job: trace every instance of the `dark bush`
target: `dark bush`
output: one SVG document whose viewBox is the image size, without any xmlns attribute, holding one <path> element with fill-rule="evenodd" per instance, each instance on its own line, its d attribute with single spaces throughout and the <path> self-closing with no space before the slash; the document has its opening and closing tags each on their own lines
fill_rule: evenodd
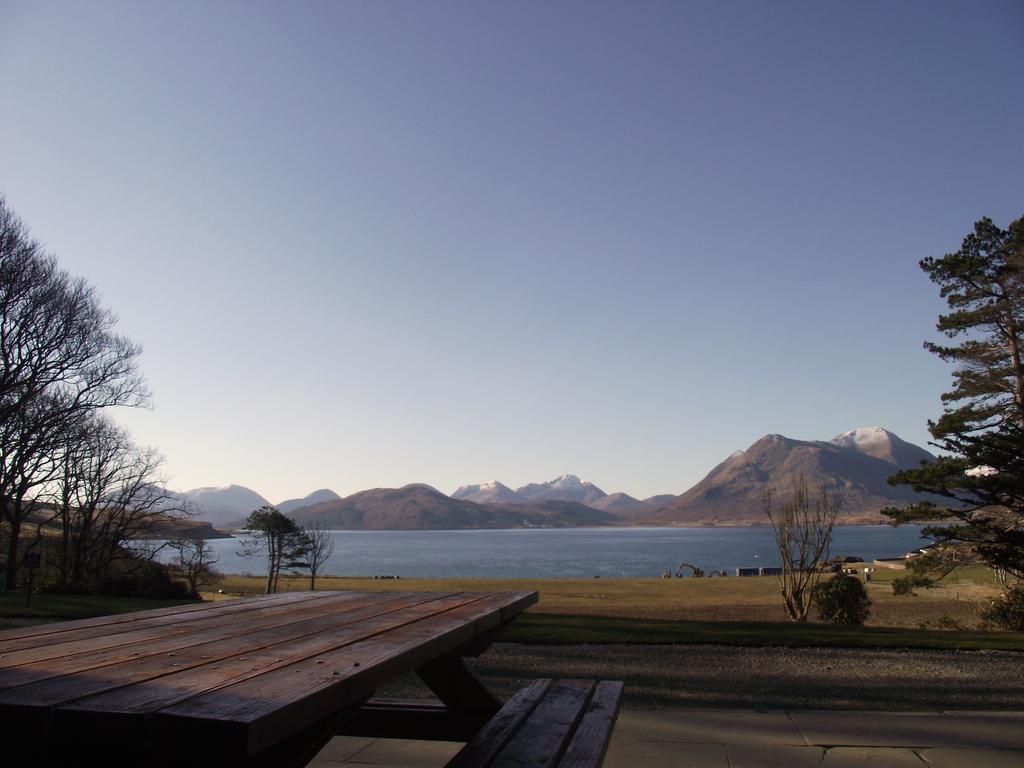
<svg viewBox="0 0 1024 768">
<path fill-rule="evenodd" d="M 174 579 L 166 566 L 152 561 L 138 561 L 133 568 L 106 577 L 99 583 L 97 591 L 101 595 L 163 599 L 188 599 L 188 586 Z"/>
<path fill-rule="evenodd" d="M 44 593 L 48 593 L 74 595 L 92 595 L 96 593 L 95 589 L 81 582 L 71 581 L 56 581 L 40 587 L 39 592 Z"/>
<path fill-rule="evenodd" d="M 113 572 L 102 577 L 98 582 L 88 583 L 76 581 L 52 582 L 40 588 L 39 592 L 75 595 L 96 595 L 161 599 L 186 599 L 190 598 L 188 586 L 175 578 L 168 567 L 157 562 L 132 558 L 126 561 L 119 561 Z"/>
<path fill-rule="evenodd" d="M 914 588 L 924 588 L 929 589 L 934 586 L 934 581 L 929 577 L 919 574 L 909 574 L 909 575 L 895 578 L 892 582 L 893 595 L 914 595 Z"/>
<path fill-rule="evenodd" d="M 817 608 L 822 620 L 833 624 L 854 625 L 862 625 L 868 616 L 871 601 L 862 582 L 854 577 L 840 574 L 827 581 L 819 582 L 812 593 L 812 601 Z"/>
<path fill-rule="evenodd" d="M 983 613 L 985 619 L 999 628 L 1010 631 L 1024 631 L 1024 583 L 1019 583 L 1008 588 L 1000 597 L 995 599 L 987 610 Z"/>
</svg>

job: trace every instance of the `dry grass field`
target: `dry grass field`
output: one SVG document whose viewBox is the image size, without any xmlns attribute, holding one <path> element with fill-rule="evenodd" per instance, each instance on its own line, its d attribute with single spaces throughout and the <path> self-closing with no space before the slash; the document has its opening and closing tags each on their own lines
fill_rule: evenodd
<svg viewBox="0 0 1024 768">
<path fill-rule="evenodd" d="M 700 621 L 786 621 L 776 577 L 721 578 L 544 580 L 490 579 L 415 579 L 381 580 L 361 578 L 318 577 L 317 589 L 376 591 L 476 591 L 537 590 L 541 601 L 530 610 L 534 613 Z M 901 571 L 876 571 L 871 582 L 865 583 L 874 604 L 867 626 L 948 629 L 980 629 L 984 607 L 999 591 L 991 576 L 980 568 L 951 575 L 933 589 L 918 589 L 914 596 L 894 596 L 891 587 L 892 577 L 902 575 Z M 263 592 L 263 582 L 259 578 L 230 575 L 220 584 L 225 595 L 204 595 L 209 598 Z M 293 577 L 281 580 L 281 591 L 309 589 L 308 578 Z"/>
</svg>

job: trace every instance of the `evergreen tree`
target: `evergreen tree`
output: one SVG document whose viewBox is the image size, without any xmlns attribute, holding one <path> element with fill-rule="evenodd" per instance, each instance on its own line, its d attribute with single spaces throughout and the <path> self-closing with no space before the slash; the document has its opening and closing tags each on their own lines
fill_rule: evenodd
<svg viewBox="0 0 1024 768">
<path fill-rule="evenodd" d="M 817 584 L 812 594 L 812 600 L 817 607 L 822 620 L 833 624 L 862 626 L 870 613 L 871 600 L 864 585 L 858 578 L 840 573 L 831 579 Z"/>
<path fill-rule="evenodd" d="M 266 554 L 268 572 L 265 590 L 266 594 L 277 593 L 281 570 L 307 566 L 302 561 L 308 550 L 307 540 L 303 530 L 291 519 L 274 507 L 264 506 L 250 514 L 245 522 L 249 537 L 243 540 L 243 549 L 238 553 L 244 557 L 254 556 L 262 551 Z"/>
<path fill-rule="evenodd" d="M 984 217 L 964 240 L 960 250 L 940 258 L 927 258 L 920 262 L 921 269 L 937 284 L 951 311 L 939 317 L 937 328 L 951 341 L 947 344 L 925 343 L 925 348 L 955 365 L 953 389 L 942 395 L 943 413 L 936 422 L 928 421 L 933 443 L 943 453 L 936 462 L 896 474 L 890 484 L 909 484 L 917 491 L 944 497 L 946 504 L 923 503 L 883 511 L 896 522 L 931 522 L 924 532 L 947 546 L 941 549 L 974 556 L 997 570 L 1024 578 L 1024 362 L 1024 217 L 1003 230 Z"/>
</svg>

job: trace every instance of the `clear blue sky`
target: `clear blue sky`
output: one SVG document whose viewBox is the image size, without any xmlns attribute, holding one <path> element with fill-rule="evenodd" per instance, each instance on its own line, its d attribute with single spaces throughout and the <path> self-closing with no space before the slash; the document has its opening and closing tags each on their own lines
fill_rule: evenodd
<svg viewBox="0 0 1024 768">
<path fill-rule="evenodd" d="M 155 410 L 119 414 L 141 441 L 163 451 L 172 488 L 241 483 L 276 501 L 327 485 L 342 493 L 421 480 L 449 492 L 460 484 L 497 478 L 513 486 L 573 472 L 604 487 L 641 496 L 685 490 L 727 454 L 770 432 L 821 440 L 856 426 L 879 424 L 922 444 L 951 371 L 921 348 L 943 306 L 916 261 L 956 249 L 977 218 L 987 215 L 1003 226 L 1024 213 L 1024 5 L 1019 2 L 295 2 L 0 2 L 0 192 L 68 269 L 98 284 L 124 332 L 145 346 L 141 365 L 155 393 Z"/>
</svg>

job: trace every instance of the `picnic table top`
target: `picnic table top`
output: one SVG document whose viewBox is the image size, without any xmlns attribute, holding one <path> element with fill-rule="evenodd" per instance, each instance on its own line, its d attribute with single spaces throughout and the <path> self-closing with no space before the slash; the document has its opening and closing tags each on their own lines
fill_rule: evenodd
<svg viewBox="0 0 1024 768">
<path fill-rule="evenodd" d="M 199 738 L 214 744 L 227 756 L 253 756 L 339 712 L 357 707 L 376 689 L 405 673 L 489 639 L 495 630 L 538 600 L 536 592 L 468 593 L 380 592 L 320 592 L 291 593 L 197 604 L 0 631 L 0 720 L 23 735 L 71 737 L 86 745 L 117 739 L 119 744 L 134 743 L 172 747 Z"/>
</svg>

